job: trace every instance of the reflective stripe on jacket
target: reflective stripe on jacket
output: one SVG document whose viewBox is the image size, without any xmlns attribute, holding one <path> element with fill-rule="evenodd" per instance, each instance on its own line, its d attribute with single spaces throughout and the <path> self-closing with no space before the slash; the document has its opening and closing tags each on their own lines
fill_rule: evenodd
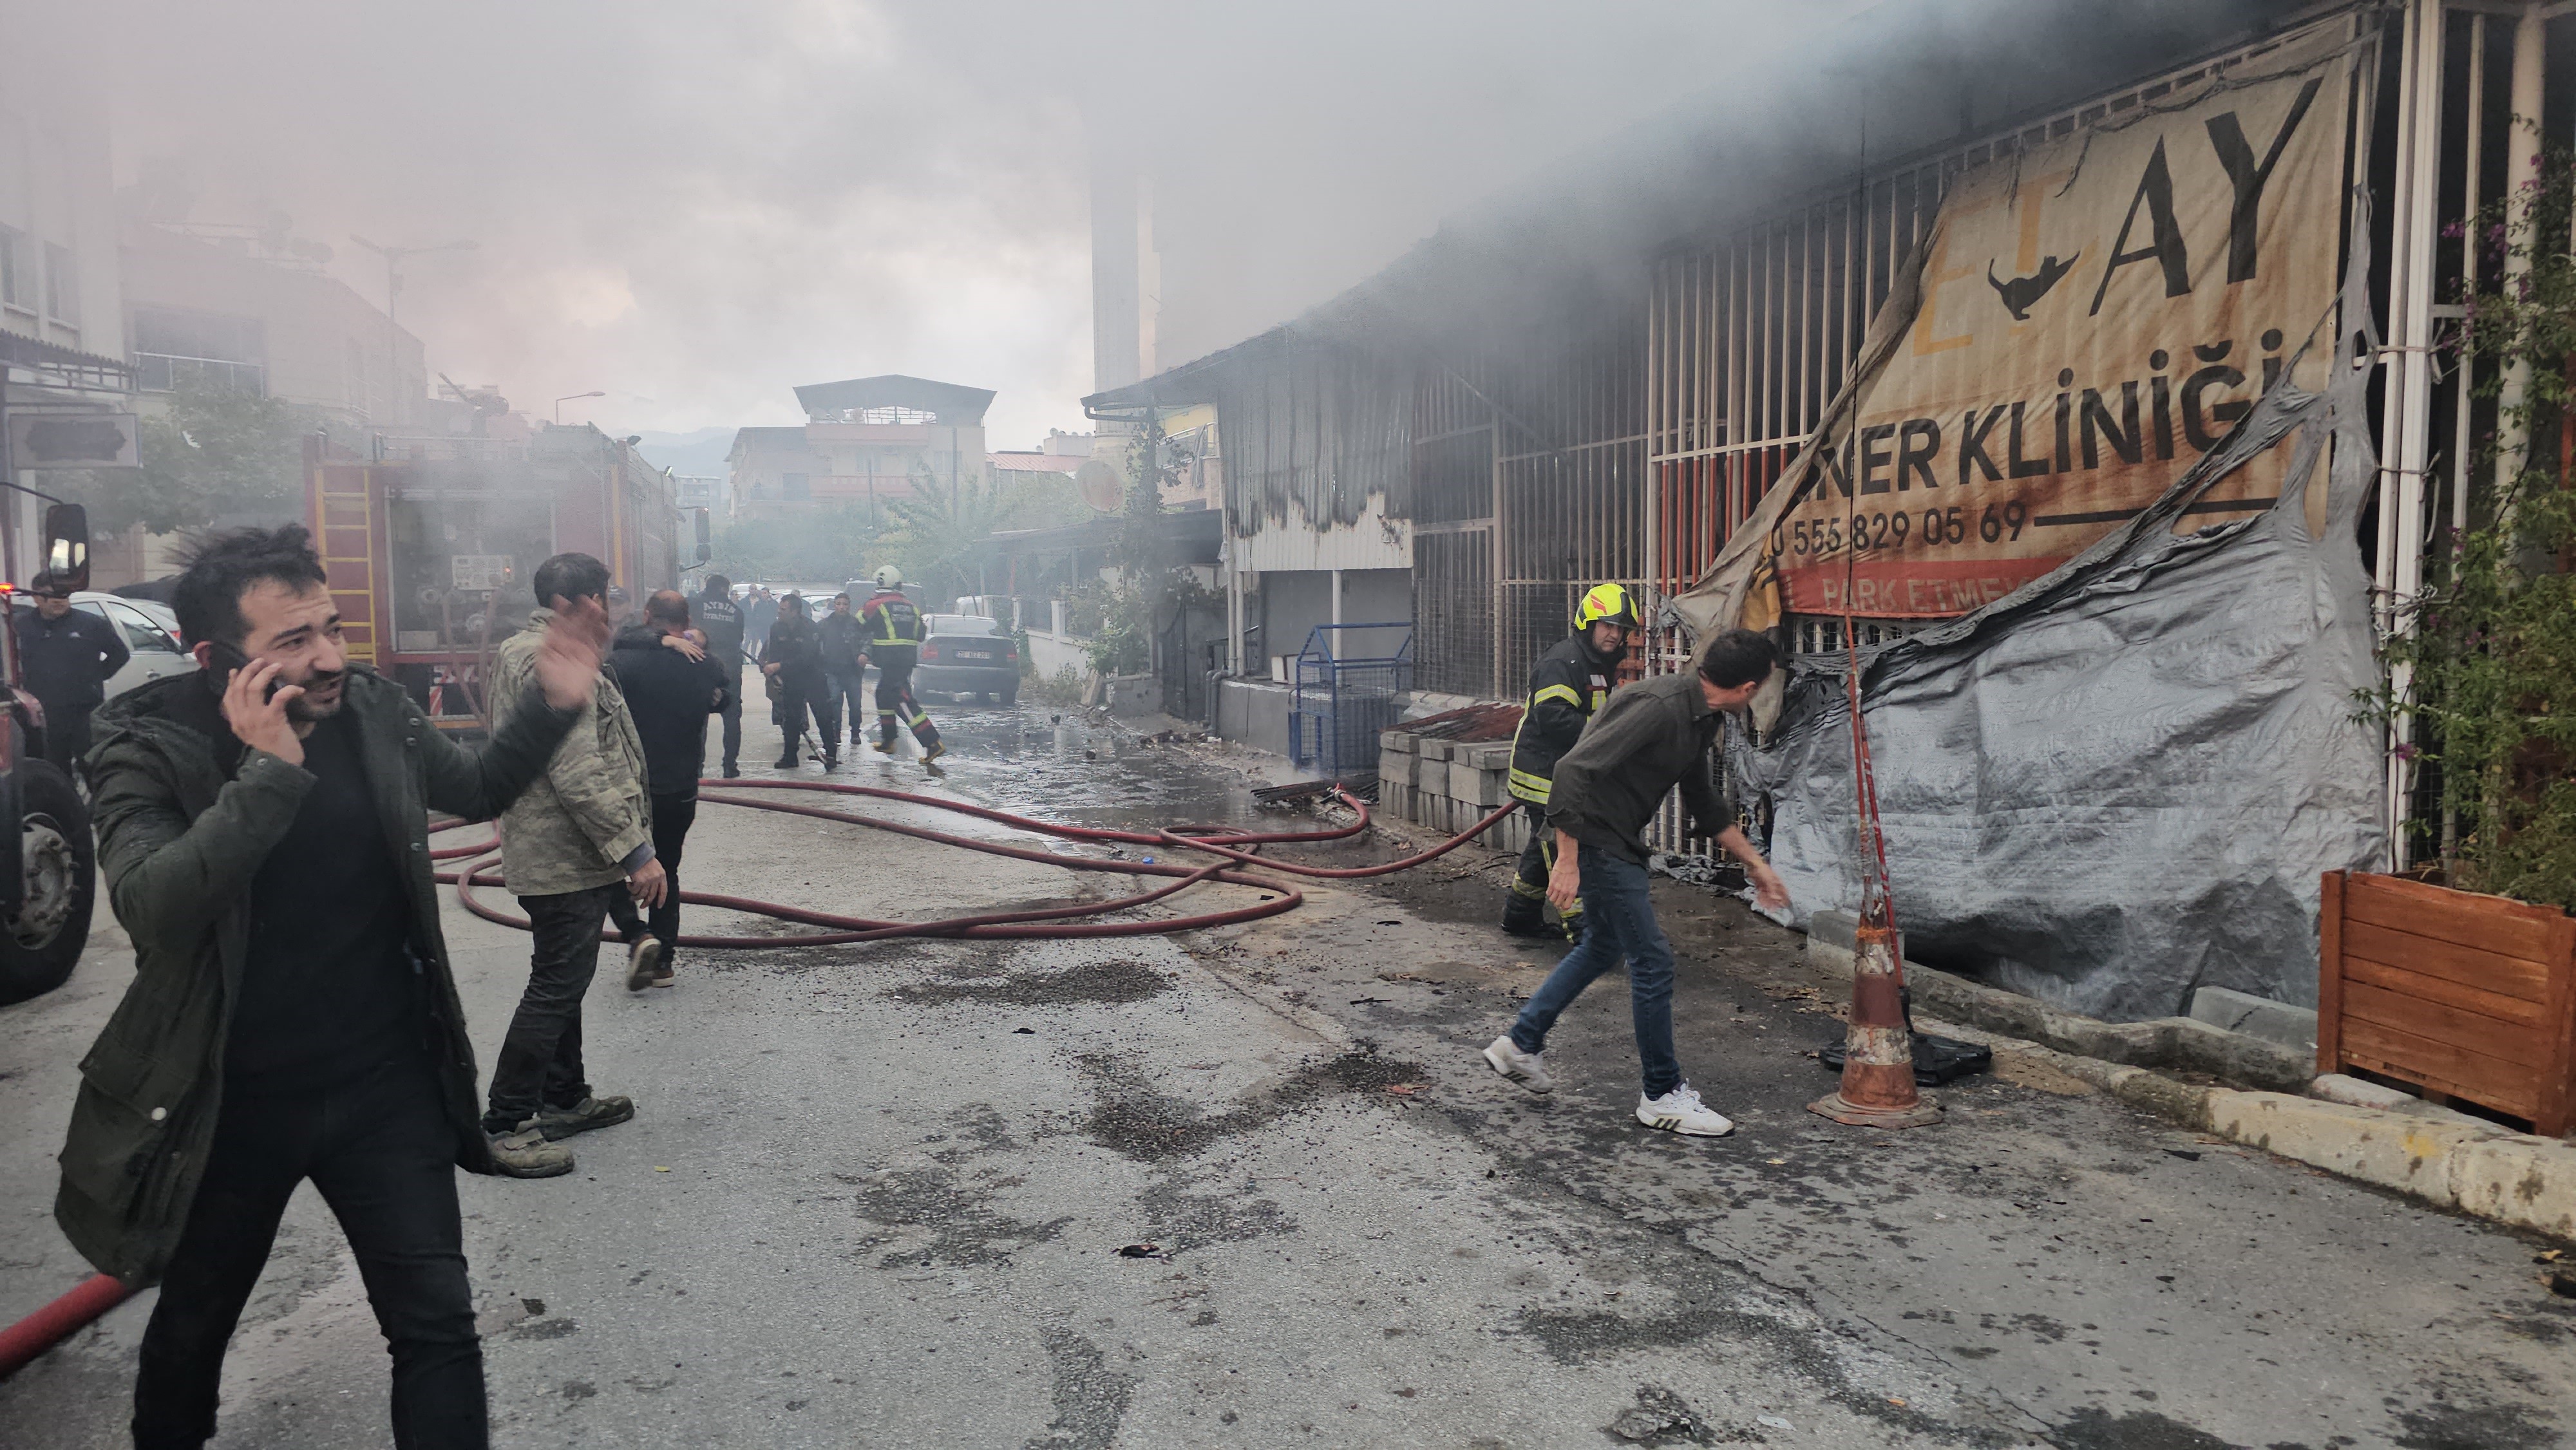
<svg viewBox="0 0 2576 1450">
<path fill-rule="evenodd" d="M 917 608 L 908 597 L 898 591 L 881 591 L 868 599 L 859 611 L 865 637 L 871 645 L 901 645 L 918 644 L 924 636 L 923 623 Z"/>
<path fill-rule="evenodd" d="M 1556 763 L 1574 744 L 1612 689 L 1607 669 L 1589 649 L 1584 635 L 1573 635 L 1550 648 L 1532 667 L 1523 718 L 1515 736 L 1507 787 L 1515 798 L 1543 805 L 1548 802 Z"/>
</svg>

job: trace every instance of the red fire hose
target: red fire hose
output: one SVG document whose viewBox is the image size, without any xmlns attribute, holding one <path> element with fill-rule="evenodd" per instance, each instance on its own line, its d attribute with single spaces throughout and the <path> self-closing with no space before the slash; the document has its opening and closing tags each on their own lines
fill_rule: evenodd
<svg viewBox="0 0 2576 1450">
<path fill-rule="evenodd" d="M 1346 791 L 1337 792 L 1360 816 L 1352 825 L 1324 831 L 1254 832 L 1225 827 L 1194 826 L 1141 830 L 1070 826 L 950 799 L 885 788 L 824 780 L 702 780 L 700 801 L 848 822 L 932 842 L 1071 870 L 1177 879 L 1159 889 L 1105 901 L 907 923 L 850 916 L 729 895 L 683 891 L 681 903 L 727 909 L 831 930 L 811 933 L 751 936 L 680 936 L 680 946 L 752 949 L 832 945 L 906 937 L 973 938 L 1075 938 L 1155 935 L 1240 923 L 1282 914 L 1304 903 L 1301 891 L 1239 870 L 1246 865 L 1289 875 L 1340 879 L 1390 874 L 1436 858 L 1491 828 L 1518 806 L 1508 804 L 1437 847 L 1393 862 L 1358 868 L 1318 868 L 1257 855 L 1263 846 L 1337 841 L 1357 835 L 1370 826 L 1368 807 Z M 967 837 L 885 818 L 738 794 L 746 790 L 792 790 L 874 798 L 939 809 L 1073 841 L 1197 851 L 1221 858 L 1203 866 L 1068 855 Z M 460 904 L 483 919 L 525 930 L 526 920 L 483 902 L 473 888 L 504 884 L 489 868 L 498 860 L 496 837 L 434 852 L 434 860 L 472 859 L 437 879 L 457 885 Z M 1267 892 L 1257 903 L 1193 915 L 1114 922 L 1073 920 L 1130 911 L 1211 881 Z"/>
<path fill-rule="evenodd" d="M 1360 817 L 1345 828 L 1303 832 L 1256 832 L 1206 825 L 1137 830 L 1069 826 L 950 799 L 879 787 L 809 780 L 703 779 L 701 801 L 846 822 L 949 846 L 1073 870 L 1167 879 L 1167 885 L 1111 900 L 904 923 L 851 916 L 715 893 L 682 892 L 683 904 L 715 907 L 828 930 L 796 934 L 752 936 L 680 936 L 681 946 L 752 949 L 833 945 L 903 938 L 1086 938 L 1152 935 L 1202 929 L 1277 916 L 1304 903 L 1302 892 L 1246 872 L 1245 867 L 1308 878 L 1347 879 L 1391 874 L 1436 859 L 1490 829 L 1519 807 L 1507 803 L 1465 831 L 1428 850 L 1392 862 L 1353 868 L 1317 868 L 1259 855 L 1261 847 L 1346 840 L 1369 828 L 1369 808 L 1346 790 L 1336 792 Z M 750 790 L 787 790 L 867 797 L 944 810 L 1070 841 L 1198 852 L 1218 858 L 1200 866 L 1070 855 L 972 838 L 878 817 L 738 794 Z M 124 1300 L 132 1290 L 103 1273 L 0 1333 L 1 1379 Z M 466 863 L 435 878 L 456 885 L 459 903 L 483 919 L 525 930 L 528 921 L 484 903 L 473 888 L 505 884 L 491 869 L 499 860 L 497 833 L 475 844 L 435 849 L 433 859 Z M 1255 903 L 1191 915 L 1123 921 L 1080 920 L 1134 910 L 1211 882 L 1263 892 Z M 451 821 L 432 830 L 452 830 L 471 823 Z"/>
<path fill-rule="evenodd" d="M 0 1332 L 0 1379 L 5 1379 L 21 1367 L 127 1298 L 134 1290 L 107 1274 L 94 1274 L 76 1288 Z"/>
</svg>

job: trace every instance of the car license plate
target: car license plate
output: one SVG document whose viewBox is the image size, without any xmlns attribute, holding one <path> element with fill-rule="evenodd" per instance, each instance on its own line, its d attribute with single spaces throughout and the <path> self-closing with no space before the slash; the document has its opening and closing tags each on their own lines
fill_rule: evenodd
<svg viewBox="0 0 2576 1450">
<path fill-rule="evenodd" d="M 990 651 L 981 651 L 960 650 L 955 653 L 960 660 L 989 661 L 994 657 Z"/>
</svg>

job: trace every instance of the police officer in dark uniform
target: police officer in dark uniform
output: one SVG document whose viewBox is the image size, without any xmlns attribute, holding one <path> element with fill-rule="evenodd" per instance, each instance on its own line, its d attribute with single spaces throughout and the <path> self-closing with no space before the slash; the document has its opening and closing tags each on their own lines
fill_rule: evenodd
<svg viewBox="0 0 2576 1450">
<path fill-rule="evenodd" d="M 1545 897 L 1555 854 L 1554 832 L 1545 823 L 1555 763 L 1571 748 L 1612 690 L 1617 666 L 1626 653 L 1629 632 L 1641 623 L 1633 597 L 1618 583 L 1602 583 L 1587 591 L 1577 611 L 1575 633 L 1548 650 L 1532 667 L 1522 721 L 1516 733 L 1507 788 L 1524 806 L 1530 829 L 1507 900 L 1501 927 L 1511 935 L 1529 937 L 1579 937 L 1582 909 L 1579 901 L 1556 921 Z"/>
<path fill-rule="evenodd" d="M 894 754 L 898 717 L 921 744 L 925 764 L 946 753 L 943 742 L 910 690 L 910 679 L 925 630 L 919 611 L 900 589 L 902 577 L 899 568 L 889 563 L 874 572 L 877 590 L 858 611 L 869 660 L 880 672 L 875 696 L 880 736 L 871 748 L 882 754 Z"/>
<path fill-rule="evenodd" d="M 45 716 L 45 758 L 69 775 L 90 747 L 90 713 L 102 702 L 104 682 L 127 663 L 131 652 L 118 627 L 104 616 L 73 608 L 67 591 L 57 587 L 51 576 L 40 575 L 34 585 L 37 608 L 15 613 L 14 631 L 24 685 L 40 702 Z"/>
<path fill-rule="evenodd" d="M 695 622 L 705 637 L 708 656 L 717 666 L 727 694 L 722 711 L 722 777 L 739 778 L 738 758 L 741 739 L 740 669 L 744 661 L 745 620 L 740 606 L 731 597 L 728 577 L 711 573 L 693 607 Z"/>
</svg>

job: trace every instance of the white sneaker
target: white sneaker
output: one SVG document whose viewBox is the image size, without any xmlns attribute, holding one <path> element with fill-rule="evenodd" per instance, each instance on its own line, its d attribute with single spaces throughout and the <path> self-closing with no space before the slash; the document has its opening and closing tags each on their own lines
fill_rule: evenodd
<svg viewBox="0 0 2576 1450">
<path fill-rule="evenodd" d="M 1661 1097 L 1649 1099 L 1641 1095 L 1636 1112 L 1637 1119 L 1646 1126 L 1690 1136 L 1718 1137 L 1734 1131 L 1732 1121 L 1704 1105 L 1696 1091 L 1685 1082 Z"/>
<path fill-rule="evenodd" d="M 1519 1050 L 1507 1034 L 1498 1038 L 1483 1051 L 1483 1057 L 1496 1073 L 1536 1093 L 1544 1094 L 1552 1091 L 1554 1081 L 1543 1064 L 1543 1053 L 1527 1053 Z"/>
</svg>

